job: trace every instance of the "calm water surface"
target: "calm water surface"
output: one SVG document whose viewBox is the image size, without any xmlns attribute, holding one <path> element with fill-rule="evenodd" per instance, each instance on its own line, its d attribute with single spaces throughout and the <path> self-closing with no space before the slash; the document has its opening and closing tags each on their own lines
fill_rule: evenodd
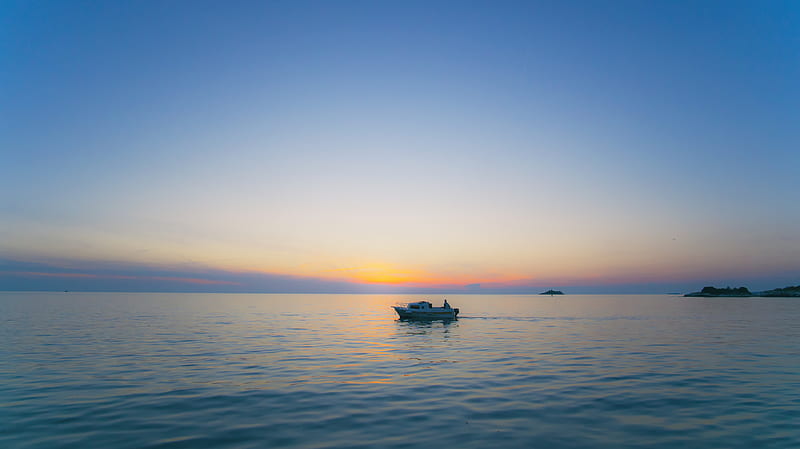
<svg viewBox="0 0 800 449">
<path fill-rule="evenodd" d="M 70 293 L 0 293 L 0 448 L 264 448 L 413 447 L 506 448 L 707 448 L 800 447 L 800 299 L 713 299 L 660 296 L 448 296 L 449 303 L 462 309 L 463 318 L 450 323 L 397 321 L 390 305 L 414 296 Z"/>
</svg>

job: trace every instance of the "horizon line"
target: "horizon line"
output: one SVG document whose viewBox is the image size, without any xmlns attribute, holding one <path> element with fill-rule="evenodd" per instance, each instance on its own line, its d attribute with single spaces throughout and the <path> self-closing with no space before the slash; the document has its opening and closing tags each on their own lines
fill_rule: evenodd
<svg viewBox="0 0 800 449">
<path fill-rule="evenodd" d="M 540 293 L 512 292 L 464 292 L 450 291 L 433 293 L 429 292 L 295 292 L 274 292 L 240 291 L 225 292 L 221 291 L 176 291 L 154 290 L 10 290 L 0 289 L 0 293 L 126 293 L 159 294 L 163 293 L 174 294 L 246 294 L 279 295 L 431 295 L 437 294 L 458 295 L 507 295 L 555 297 L 577 295 L 662 295 L 666 296 L 683 295 L 684 293 L 673 292 L 661 293 L 610 292 L 578 293 L 566 293 L 553 295 Z"/>
</svg>

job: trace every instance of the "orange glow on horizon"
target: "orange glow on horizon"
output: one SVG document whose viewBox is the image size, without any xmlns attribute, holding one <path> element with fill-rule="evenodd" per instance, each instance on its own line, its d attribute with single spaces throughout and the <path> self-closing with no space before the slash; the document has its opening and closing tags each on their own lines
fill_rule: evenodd
<svg viewBox="0 0 800 449">
<path fill-rule="evenodd" d="M 434 273 L 418 268 L 405 268 L 385 263 L 373 263 L 361 266 L 328 270 L 322 273 L 320 277 L 336 279 L 362 284 L 374 284 L 413 287 L 436 288 L 453 287 L 462 288 L 472 284 L 482 284 L 511 285 L 515 283 L 522 285 L 531 281 L 517 275 L 499 275 L 495 274 L 489 275 L 473 275 L 467 274 L 445 275 Z"/>
</svg>

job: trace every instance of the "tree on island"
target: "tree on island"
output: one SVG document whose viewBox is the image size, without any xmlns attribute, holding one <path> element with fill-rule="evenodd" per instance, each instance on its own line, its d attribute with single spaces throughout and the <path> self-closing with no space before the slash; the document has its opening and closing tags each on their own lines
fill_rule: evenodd
<svg viewBox="0 0 800 449">
<path fill-rule="evenodd" d="M 716 288 L 712 286 L 705 286 L 701 291 L 701 293 L 715 295 L 726 295 L 730 294 L 735 295 L 752 295 L 748 288 L 744 287 L 734 288 L 729 287 L 723 288 Z"/>
<path fill-rule="evenodd" d="M 769 297 L 800 297 L 800 285 L 796 286 L 789 286 L 770 290 L 761 292 L 758 293 L 758 296 Z"/>
<path fill-rule="evenodd" d="M 753 293 L 745 287 L 733 288 L 729 287 L 723 288 L 717 288 L 710 286 L 703 287 L 702 291 L 685 294 L 684 297 L 800 297 L 800 285 L 796 286 L 790 286 L 764 291 L 760 291 Z"/>
<path fill-rule="evenodd" d="M 711 286 L 706 286 L 699 292 L 690 293 L 683 296 L 698 296 L 702 297 L 721 296 L 735 296 L 737 297 L 752 296 L 752 294 L 747 287 L 742 287 L 734 288 L 728 287 L 722 288 L 718 288 Z"/>
<path fill-rule="evenodd" d="M 552 290 L 550 290 L 540 293 L 540 295 L 552 295 L 550 296 L 557 295 L 561 295 L 565 294 L 561 291 L 555 290 L 550 289 Z"/>
</svg>

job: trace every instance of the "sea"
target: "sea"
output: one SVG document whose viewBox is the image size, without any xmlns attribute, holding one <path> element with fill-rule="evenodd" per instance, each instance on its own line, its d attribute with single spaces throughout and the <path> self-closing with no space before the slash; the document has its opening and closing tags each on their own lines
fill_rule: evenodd
<svg viewBox="0 0 800 449">
<path fill-rule="evenodd" d="M 0 447 L 7 448 L 559 448 L 800 448 L 800 298 L 688 298 L 666 295 L 448 295 L 448 302 L 462 311 L 458 321 L 399 321 L 390 305 L 425 297 L 386 295 L 216 294 L 0 292 Z M 437 306 L 444 297 L 426 297 Z"/>
</svg>

